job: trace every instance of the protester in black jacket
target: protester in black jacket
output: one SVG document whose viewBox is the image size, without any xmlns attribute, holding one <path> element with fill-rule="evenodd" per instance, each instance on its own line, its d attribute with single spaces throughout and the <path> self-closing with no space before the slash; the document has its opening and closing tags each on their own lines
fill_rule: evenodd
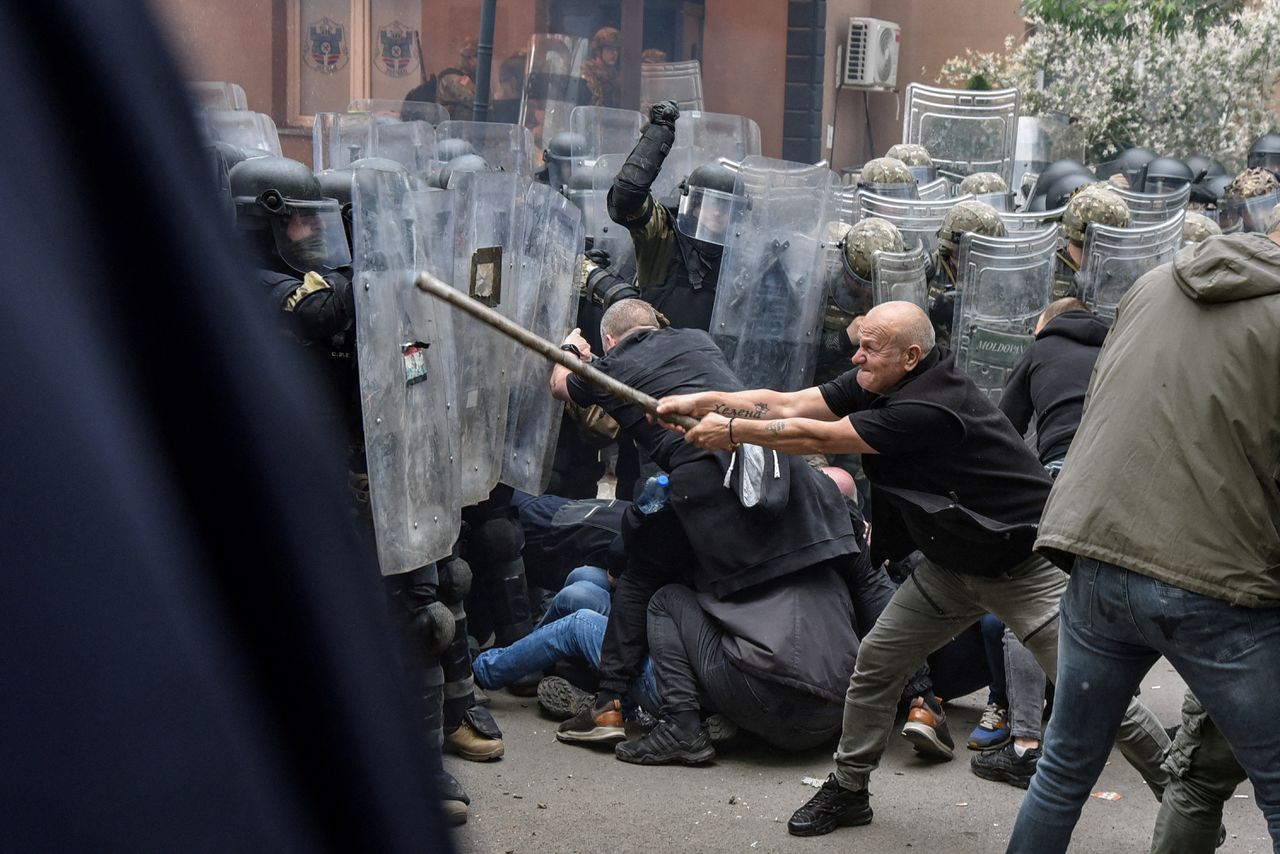
<svg viewBox="0 0 1280 854">
<path fill-rule="evenodd" d="M 1020 433 L 1025 433 L 1031 419 L 1035 416 L 1038 452 L 1041 463 L 1051 470 L 1060 465 L 1080 423 L 1085 396 L 1094 365 L 1109 328 L 1108 323 L 1088 310 L 1084 303 L 1073 297 L 1054 301 L 1043 313 L 1037 324 L 1034 341 L 1010 376 L 998 405 Z"/>
</svg>

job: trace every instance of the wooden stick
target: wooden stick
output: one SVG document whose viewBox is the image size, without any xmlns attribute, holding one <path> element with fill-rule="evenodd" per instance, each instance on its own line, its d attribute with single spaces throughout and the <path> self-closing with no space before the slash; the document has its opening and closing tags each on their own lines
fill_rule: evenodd
<svg viewBox="0 0 1280 854">
<path fill-rule="evenodd" d="M 419 289 L 449 304 L 513 339 L 523 346 L 566 368 L 612 395 L 640 407 L 650 415 L 688 429 L 697 426 L 698 420 L 689 416 L 672 414 L 662 415 L 657 414 L 657 399 L 618 381 L 566 351 L 560 349 L 559 345 L 539 336 L 428 273 L 422 271 L 414 282 Z"/>
</svg>

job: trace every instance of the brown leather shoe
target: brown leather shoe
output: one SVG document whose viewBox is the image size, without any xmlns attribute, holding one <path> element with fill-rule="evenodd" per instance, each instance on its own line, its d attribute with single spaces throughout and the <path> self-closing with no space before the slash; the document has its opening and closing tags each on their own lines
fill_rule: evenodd
<svg viewBox="0 0 1280 854">
<path fill-rule="evenodd" d="M 600 709 L 595 709 L 591 703 L 581 709 L 577 715 L 559 726 L 556 735 L 557 739 L 562 742 L 575 742 L 602 743 L 623 741 L 626 737 L 620 700 L 614 699 Z"/>
<path fill-rule="evenodd" d="M 445 734 L 444 745 L 445 749 L 467 760 L 481 762 L 497 759 L 503 756 L 504 750 L 503 740 L 496 738 L 489 738 L 477 732 L 465 719 L 455 731 Z"/>
<path fill-rule="evenodd" d="M 918 696 L 912 700 L 906 723 L 900 734 L 912 743 L 916 750 L 922 754 L 936 758 L 950 760 L 954 755 L 954 743 L 947 727 L 945 713 L 940 710 L 935 713 L 926 703 L 923 697 Z"/>
</svg>

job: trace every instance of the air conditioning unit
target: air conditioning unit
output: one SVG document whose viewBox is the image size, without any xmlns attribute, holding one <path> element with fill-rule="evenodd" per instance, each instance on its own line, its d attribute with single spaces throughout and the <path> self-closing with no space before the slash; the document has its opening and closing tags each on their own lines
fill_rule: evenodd
<svg viewBox="0 0 1280 854">
<path fill-rule="evenodd" d="M 900 27 L 895 23 L 873 18 L 851 17 L 842 73 L 842 86 L 875 89 L 892 89 L 896 87 Z"/>
</svg>

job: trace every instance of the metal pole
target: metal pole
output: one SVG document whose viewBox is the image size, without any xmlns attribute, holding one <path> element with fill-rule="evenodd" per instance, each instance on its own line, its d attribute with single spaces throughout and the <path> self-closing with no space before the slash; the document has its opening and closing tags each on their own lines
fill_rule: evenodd
<svg viewBox="0 0 1280 854">
<path fill-rule="evenodd" d="M 614 396 L 640 407 L 650 415 L 688 429 L 698 426 L 698 419 L 683 415 L 657 415 L 657 399 L 620 382 L 549 341 L 524 328 L 490 308 L 460 292 L 429 273 L 424 272 L 419 274 L 415 282 L 417 288 L 448 303 L 557 364 L 561 365 Z"/>
<path fill-rule="evenodd" d="M 488 121 L 491 101 L 491 78 L 496 10 L 497 0 L 482 0 L 480 30 L 477 46 L 477 63 L 473 112 L 473 120 L 480 122 Z"/>
</svg>

